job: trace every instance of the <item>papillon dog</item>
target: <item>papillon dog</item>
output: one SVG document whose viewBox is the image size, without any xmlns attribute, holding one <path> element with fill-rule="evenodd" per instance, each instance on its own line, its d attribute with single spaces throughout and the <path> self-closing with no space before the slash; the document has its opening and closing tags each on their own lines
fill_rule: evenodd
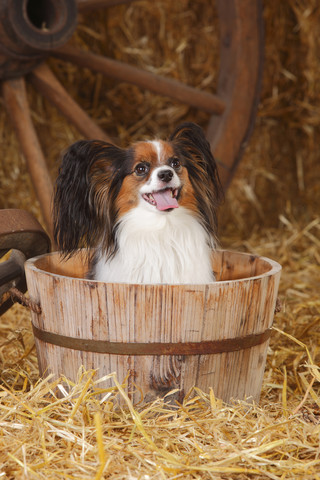
<svg viewBox="0 0 320 480">
<path fill-rule="evenodd" d="M 63 158 L 56 184 L 54 203 L 54 235 L 56 243 L 65 256 L 69 257 L 81 247 L 91 251 L 88 278 L 106 282 L 186 284 L 208 283 L 215 280 L 212 268 L 212 253 L 216 246 L 217 215 L 216 210 L 222 194 L 216 163 L 202 129 L 194 123 L 184 123 L 175 130 L 167 141 L 159 140 L 137 142 L 126 149 L 98 140 L 76 142 L 66 152 Z"/>
</svg>

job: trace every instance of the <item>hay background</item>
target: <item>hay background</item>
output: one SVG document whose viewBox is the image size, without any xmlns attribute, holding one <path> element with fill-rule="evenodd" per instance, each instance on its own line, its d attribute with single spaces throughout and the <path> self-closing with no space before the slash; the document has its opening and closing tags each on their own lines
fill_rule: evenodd
<svg viewBox="0 0 320 480">
<path fill-rule="evenodd" d="M 220 239 L 223 247 L 267 255 L 284 265 L 279 295 L 284 306 L 275 319 L 275 326 L 293 336 L 293 339 L 275 330 L 271 340 L 260 406 L 249 407 L 243 404 L 227 407 L 212 396 L 199 392 L 194 400 L 188 399 L 172 413 L 161 402 L 117 412 L 113 407 L 113 400 L 120 387 L 115 387 L 103 404 L 98 400 L 99 384 L 86 372 L 63 400 L 56 400 L 46 381 L 38 383 L 38 371 L 28 313 L 18 304 L 0 319 L 0 478 L 17 479 L 31 478 L 194 479 L 200 478 L 245 479 L 320 479 L 320 401 L 319 397 L 320 285 L 320 188 L 319 148 L 320 138 L 320 10 L 317 0 L 271 0 L 265 3 L 265 62 L 260 105 L 254 131 L 220 213 Z M 219 62 L 216 13 L 207 0 L 172 2 L 164 0 L 153 3 L 141 0 L 128 7 L 117 7 L 81 18 L 75 41 L 84 48 L 120 59 L 214 92 Z M 72 95 L 112 137 L 125 146 L 131 141 L 155 135 L 167 136 L 180 121 L 193 120 L 206 127 L 208 119 L 206 114 L 124 84 L 120 84 L 63 62 L 50 59 L 51 67 Z M 0 208 L 24 208 L 41 219 L 38 205 L 12 129 L 2 108 L 0 112 L 0 129 L 2 152 L 0 171 Z M 57 171 L 61 151 L 81 136 L 45 100 L 28 87 L 32 115 L 53 177 Z"/>
</svg>

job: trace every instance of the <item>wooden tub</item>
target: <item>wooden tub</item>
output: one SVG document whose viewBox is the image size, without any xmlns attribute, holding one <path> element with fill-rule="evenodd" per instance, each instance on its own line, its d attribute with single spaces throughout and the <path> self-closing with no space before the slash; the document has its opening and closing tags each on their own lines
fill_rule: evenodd
<svg viewBox="0 0 320 480">
<path fill-rule="evenodd" d="M 267 351 L 276 302 L 281 270 L 281 265 L 267 258 L 227 251 L 219 251 L 214 254 L 213 269 L 216 273 L 217 282 L 203 285 L 144 285 L 105 283 L 83 279 L 86 269 L 85 257 L 82 252 L 67 261 L 62 261 L 58 253 L 44 255 L 27 261 L 25 267 L 30 297 L 41 306 L 41 314 L 31 313 L 39 364 L 41 374 L 47 373 L 62 374 L 75 381 L 80 366 L 90 369 L 98 369 L 99 377 L 115 371 L 120 382 L 129 374 L 127 388 L 134 402 L 141 401 L 141 391 L 146 401 L 178 387 L 181 397 L 194 385 L 208 392 L 211 386 L 216 396 L 228 402 L 232 399 L 246 399 L 259 400 L 265 366 Z"/>
</svg>

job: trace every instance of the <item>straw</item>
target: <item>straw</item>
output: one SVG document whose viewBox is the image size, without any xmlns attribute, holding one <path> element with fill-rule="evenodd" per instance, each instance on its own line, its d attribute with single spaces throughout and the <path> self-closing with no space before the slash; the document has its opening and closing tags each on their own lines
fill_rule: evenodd
<svg viewBox="0 0 320 480">
<path fill-rule="evenodd" d="M 240 401 L 226 406 L 212 391 L 204 392 L 196 388 L 189 392 L 181 404 L 167 405 L 164 398 L 134 406 L 125 392 L 123 382 L 112 372 L 107 379 L 113 379 L 113 386 L 103 391 L 99 372 L 79 371 L 78 381 L 74 383 L 65 378 L 57 379 L 38 379 L 36 354 L 30 348 L 30 323 L 28 311 L 18 304 L 3 316 L 1 333 L 11 332 L 11 342 L 2 337 L 0 350 L 2 366 L 0 396 L 0 470 L 9 478 L 144 478 L 166 479 L 177 478 L 270 479 L 293 478 L 310 480 L 319 478 L 320 465 L 319 454 L 320 404 L 319 391 L 319 343 L 320 305 L 318 294 L 319 265 L 314 263 L 314 242 L 302 232 L 308 231 L 308 225 L 288 221 L 285 231 L 261 228 L 259 235 L 255 232 L 246 240 L 249 251 L 271 256 L 283 263 L 284 268 L 279 293 L 282 303 L 282 311 L 276 315 L 274 331 L 271 340 L 260 404 L 252 405 Z M 124 406 L 119 408 L 117 399 L 120 395 L 124 400 Z M 314 234 L 318 223 L 314 223 L 309 231 Z M 294 241 L 286 242 L 292 233 L 296 233 Z M 56 391 L 64 392 L 64 396 L 57 397 Z M 308 329 L 312 323 L 312 335 Z M 24 349 L 30 352 L 24 356 Z"/>
</svg>

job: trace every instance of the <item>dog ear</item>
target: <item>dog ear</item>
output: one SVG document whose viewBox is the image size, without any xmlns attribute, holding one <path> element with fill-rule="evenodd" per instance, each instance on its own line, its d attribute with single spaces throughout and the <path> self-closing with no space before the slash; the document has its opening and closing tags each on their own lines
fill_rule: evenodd
<svg viewBox="0 0 320 480">
<path fill-rule="evenodd" d="M 210 145 L 205 136 L 203 129 L 199 126 L 191 122 L 187 122 L 178 126 L 169 139 L 184 157 L 190 180 L 193 186 L 198 204 L 199 209 L 207 229 L 212 235 L 215 235 L 217 220 L 215 211 L 217 207 L 223 199 L 223 192 L 219 177 L 217 165 L 211 151 Z"/>
<path fill-rule="evenodd" d="M 94 248 L 100 240 L 102 235 L 109 229 L 111 231 L 109 211 L 107 200 L 108 192 L 121 163 L 125 156 L 125 151 L 111 144 L 101 141 L 78 141 L 65 152 L 56 182 L 54 201 L 54 239 L 59 249 L 64 253 L 66 257 L 70 256 L 79 248 Z"/>
</svg>

